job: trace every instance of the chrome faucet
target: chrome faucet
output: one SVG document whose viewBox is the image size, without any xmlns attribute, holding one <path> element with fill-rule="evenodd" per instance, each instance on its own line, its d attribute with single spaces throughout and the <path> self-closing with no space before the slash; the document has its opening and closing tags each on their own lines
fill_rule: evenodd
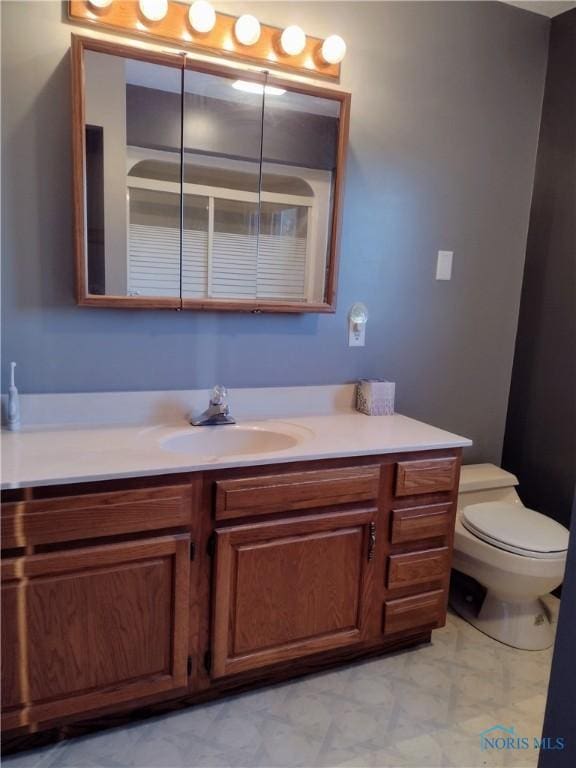
<svg viewBox="0 0 576 768">
<path fill-rule="evenodd" d="M 205 426 L 228 425 L 236 423 L 234 418 L 230 416 L 229 407 L 227 400 L 228 393 L 225 387 L 221 386 L 215 386 L 212 391 L 209 403 L 209 407 L 198 417 L 190 420 L 191 425 L 196 426 Z"/>
</svg>

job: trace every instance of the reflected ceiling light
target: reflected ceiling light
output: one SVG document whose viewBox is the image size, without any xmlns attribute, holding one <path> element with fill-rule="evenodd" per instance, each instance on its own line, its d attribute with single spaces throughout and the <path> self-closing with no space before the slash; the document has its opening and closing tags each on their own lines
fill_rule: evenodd
<svg viewBox="0 0 576 768">
<path fill-rule="evenodd" d="M 280 42 L 282 49 L 287 55 L 294 56 L 299 55 L 304 50 L 306 43 L 306 36 L 303 30 L 298 25 L 291 25 L 282 32 Z"/>
<path fill-rule="evenodd" d="M 346 44 L 342 37 L 336 35 L 332 35 L 325 39 L 321 48 L 321 54 L 323 59 L 329 64 L 337 64 L 342 61 L 346 53 Z"/>
<path fill-rule="evenodd" d="M 285 94 L 287 90 L 269 85 L 265 86 L 261 83 L 250 81 L 237 80 L 231 86 L 237 90 L 249 93 L 262 95 L 260 94 L 264 93 L 267 95 L 274 95 L 279 96 Z"/>
<path fill-rule="evenodd" d="M 141 14 L 149 21 L 155 22 L 161 20 L 166 16 L 168 9 L 168 0 L 139 0 L 139 7 Z"/>
<path fill-rule="evenodd" d="M 214 9 L 210 3 L 205 0 L 195 0 L 189 10 L 189 20 L 190 24 L 195 31 L 199 33 L 208 33 L 214 28 L 216 21 L 216 14 Z"/>
<path fill-rule="evenodd" d="M 260 39 L 261 29 L 258 19 L 252 15 L 241 15 L 236 21 L 234 27 L 235 36 L 239 43 L 246 46 L 250 46 L 255 44 Z"/>
<path fill-rule="evenodd" d="M 103 9 L 107 7 L 111 4 L 113 0 L 88 0 L 90 5 L 95 8 L 99 9 Z"/>
</svg>

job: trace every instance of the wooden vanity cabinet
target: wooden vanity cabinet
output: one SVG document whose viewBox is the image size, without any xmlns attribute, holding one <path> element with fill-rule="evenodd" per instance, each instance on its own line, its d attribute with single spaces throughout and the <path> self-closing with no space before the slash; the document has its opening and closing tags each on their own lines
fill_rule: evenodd
<svg viewBox="0 0 576 768">
<path fill-rule="evenodd" d="M 2 561 L 2 623 L 3 725 L 8 729 L 31 723 L 40 723 L 163 692 L 185 688 L 187 681 L 190 538 L 187 533 L 115 544 L 102 545 L 9 559 Z"/>
<path fill-rule="evenodd" d="M 446 619 L 457 497 L 461 457 L 457 455 L 435 456 L 431 455 L 399 460 L 394 475 L 391 495 L 388 501 L 390 508 L 389 536 L 386 545 L 385 591 L 382 618 L 382 635 L 388 641 L 424 630 L 430 631 L 444 625 Z"/>
<path fill-rule="evenodd" d="M 461 450 L 454 450 L 319 461 L 52 488 L 5 492 L 2 522 L 2 648 L 3 726 L 6 749 L 35 731 L 65 727 L 67 733 L 82 732 L 107 717 L 144 706 L 156 710 L 224 695 L 228 691 L 288 678 L 315 669 L 424 642 L 445 621 Z"/>
<path fill-rule="evenodd" d="M 297 470 L 255 473 L 252 477 L 242 477 L 237 473 L 215 481 L 215 502 L 214 565 L 211 648 L 211 676 L 216 679 L 324 652 L 357 647 L 368 640 L 372 629 L 376 603 L 373 581 L 376 577 L 376 533 L 380 522 L 381 464 L 362 464 L 308 469 L 304 464 Z"/>
<path fill-rule="evenodd" d="M 188 683 L 190 574 L 192 544 L 190 527 L 193 487 L 192 483 L 107 490 L 75 488 L 29 490 L 23 499 L 2 505 L 2 544 L 4 551 L 1 566 L 2 615 L 2 730 L 48 723 L 148 697 L 185 691 Z"/>
<path fill-rule="evenodd" d="M 372 596 L 374 537 L 377 509 L 373 508 L 340 511 L 236 526 L 216 530 L 212 675 L 218 678 L 323 651 L 354 646 L 366 639 Z"/>
</svg>

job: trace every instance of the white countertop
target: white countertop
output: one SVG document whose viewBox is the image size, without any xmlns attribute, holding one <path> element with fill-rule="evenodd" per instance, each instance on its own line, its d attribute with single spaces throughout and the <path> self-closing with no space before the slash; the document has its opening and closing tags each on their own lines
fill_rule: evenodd
<svg viewBox="0 0 576 768">
<path fill-rule="evenodd" d="M 219 456 L 173 453 L 162 447 L 161 442 L 174 435 L 229 430 L 235 427 L 190 427 L 184 418 L 160 426 L 120 425 L 57 428 L 46 426 L 25 429 L 15 433 L 3 432 L 1 437 L 2 459 L 2 488 L 17 488 L 153 475 L 311 460 L 464 447 L 472 444 L 470 440 L 401 415 L 373 417 L 347 410 L 323 415 L 290 416 L 282 419 L 239 420 L 238 426 L 280 431 L 294 436 L 299 441 L 293 447 L 272 452 Z"/>
</svg>

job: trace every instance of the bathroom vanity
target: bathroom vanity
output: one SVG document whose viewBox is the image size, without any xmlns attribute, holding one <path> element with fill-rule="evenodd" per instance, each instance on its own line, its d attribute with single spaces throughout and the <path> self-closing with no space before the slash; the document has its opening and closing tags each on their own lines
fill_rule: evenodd
<svg viewBox="0 0 576 768">
<path fill-rule="evenodd" d="M 46 430 L 3 436 L 5 456 L 2 527 L 2 611 L 3 727 L 7 746 L 70 733 L 147 711 L 168 709 L 367 656 L 429 641 L 433 629 L 444 625 L 461 452 L 470 441 L 401 416 L 372 418 L 351 413 L 283 422 L 286 434 L 312 435 L 289 448 L 228 458 L 189 458 L 166 450 L 155 460 L 150 446 L 194 434 L 193 427 L 173 427 L 168 435 L 156 429 Z M 67 461 L 84 475 L 60 475 Z M 257 426 L 215 428 L 218 435 L 230 430 L 262 429 Z M 85 457 L 77 449 L 90 435 L 92 441 Z M 209 439 L 214 427 L 198 431 Z M 189 471 L 174 471 L 187 460 Z"/>
</svg>

